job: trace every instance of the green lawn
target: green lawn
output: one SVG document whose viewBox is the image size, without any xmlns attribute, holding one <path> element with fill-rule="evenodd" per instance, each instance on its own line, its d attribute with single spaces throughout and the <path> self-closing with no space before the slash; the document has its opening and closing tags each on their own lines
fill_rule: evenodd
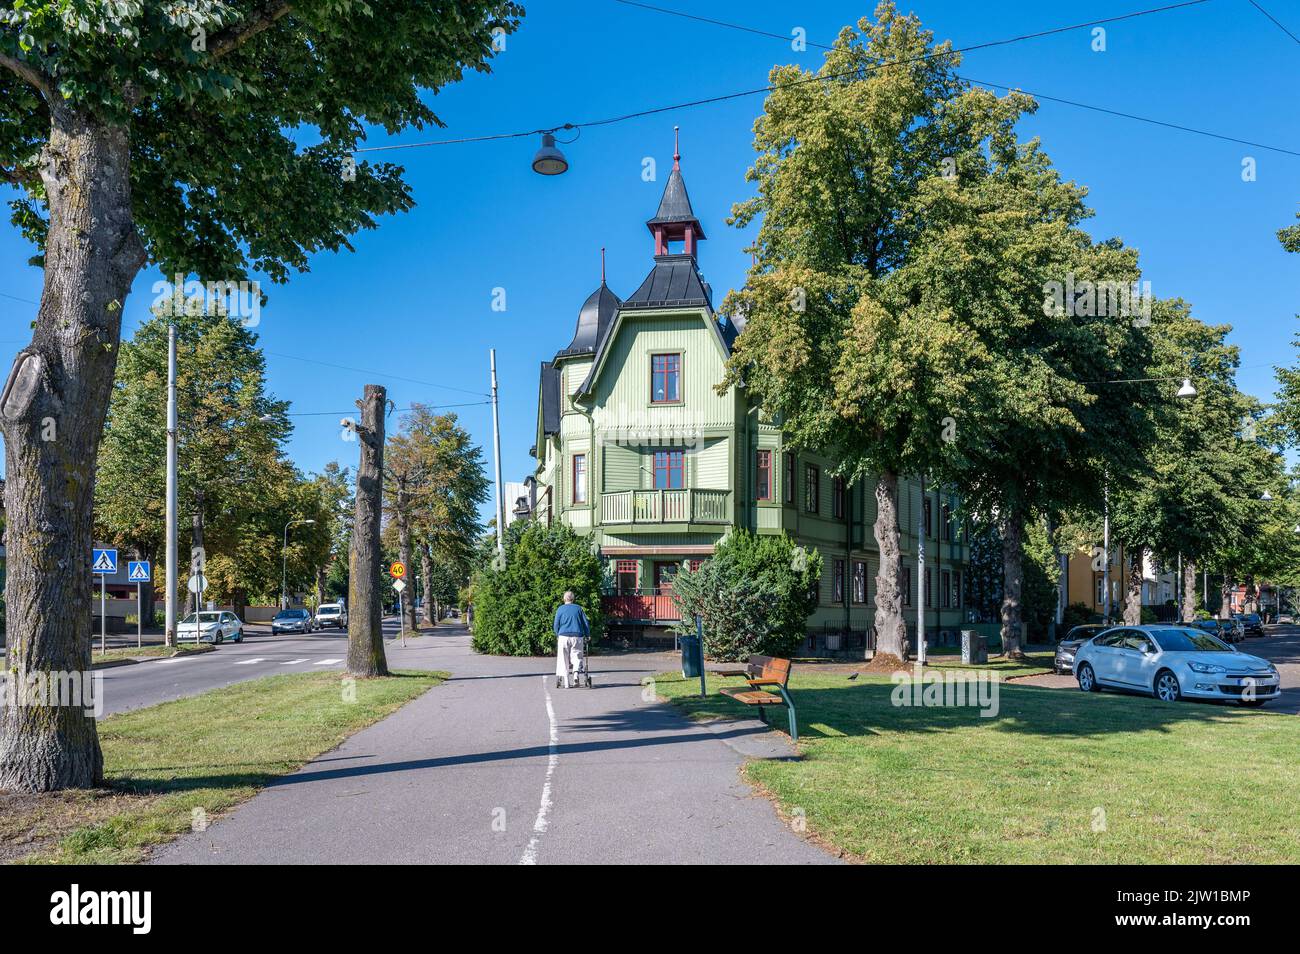
<svg viewBox="0 0 1300 954">
<path fill-rule="evenodd" d="M 932 668 L 945 669 L 968 669 L 982 671 L 996 672 L 1004 678 L 1051 673 L 1054 669 L 1054 650 L 1043 652 L 1037 651 L 1025 653 L 1026 658 L 1022 660 L 1008 660 L 998 656 L 991 656 L 988 663 L 969 665 L 963 665 L 960 660 L 960 654 L 953 655 L 927 656 L 927 663 Z"/>
<path fill-rule="evenodd" d="M 886 676 L 801 675 L 796 666 L 790 688 L 799 713 L 801 761 L 750 761 L 745 776 L 772 795 L 784 815 L 804 811 L 809 834 L 849 857 L 876 863 L 1295 863 L 1300 860 L 1300 719 L 1293 715 L 1189 703 L 1166 704 L 1147 698 L 1002 684 L 997 717 L 981 718 L 975 708 L 910 708 L 891 705 L 893 687 Z M 694 715 L 739 715 L 744 708 L 715 692 L 740 680 L 709 679 L 709 697 L 698 699 L 698 680 L 671 673 L 656 677 L 657 691 Z M 785 713 L 772 708 L 770 721 L 784 726 Z"/>
<path fill-rule="evenodd" d="M 209 821 L 255 794 L 261 787 L 338 745 L 349 735 L 389 714 L 444 679 L 445 673 L 401 672 L 390 678 L 355 680 L 355 701 L 345 701 L 341 674 L 324 672 L 283 675 L 248 681 L 195 696 L 105 718 L 99 726 L 109 790 L 36 796 L 9 795 L 0 800 L 0 858 L 61 863 L 127 863 L 142 860 L 150 847 L 164 843 L 191 829 L 195 810 L 200 808 Z"/>
<path fill-rule="evenodd" d="M 177 655 L 213 652 L 217 647 L 206 643 L 187 642 L 174 647 L 168 647 L 160 645 L 151 645 L 140 647 L 128 647 L 114 648 L 101 653 L 97 648 L 92 651 L 92 665 L 115 662 L 127 659 L 163 657 Z"/>
</svg>

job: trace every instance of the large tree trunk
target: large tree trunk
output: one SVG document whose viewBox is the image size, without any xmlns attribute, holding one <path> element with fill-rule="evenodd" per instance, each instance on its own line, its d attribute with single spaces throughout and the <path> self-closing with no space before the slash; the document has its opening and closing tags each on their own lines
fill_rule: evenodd
<svg viewBox="0 0 1300 954">
<path fill-rule="evenodd" d="M 1195 562 L 1185 558 L 1183 566 L 1182 583 L 1182 603 L 1180 619 L 1191 622 L 1195 617 L 1197 600 L 1196 595 L 1196 578 L 1197 572 Z"/>
<path fill-rule="evenodd" d="M 431 558 L 428 543 L 420 545 L 420 553 L 421 575 L 424 585 L 424 599 L 422 607 L 422 621 L 427 625 L 433 625 L 438 618 L 433 612 L 435 602 L 430 596 L 431 574 Z"/>
<path fill-rule="evenodd" d="M 900 668 L 905 657 L 907 637 L 902 610 L 902 596 L 900 584 L 901 556 L 898 503 L 898 475 L 887 471 L 879 476 L 875 491 L 877 514 L 873 530 L 880 558 L 876 581 L 877 587 L 875 617 L 876 637 L 875 658 L 887 662 L 896 662 Z"/>
<path fill-rule="evenodd" d="M 349 551 L 349 620 L 348 673 L 358 676 L 388 676 L 382 629 L 381 555 L 380 540 L 382 505 L 385 387 L 366 384 L 358 436 L 360 454 L 356 485 L 354 524 Z"/>
<path fill-rule="evenodd" d="M 1221 588 L 1221 603 L 1219 615 L 1219 619 L 1229 619 L 1231 616 L 1231 599 L 1232 587 L 1227 572 L 1223 576 L 1223 580 Z"/>
<path fill-rule="evenodd" d="M 1123 612 L 1124 625 L 1136 626 L 1141 624 L 1142 592 L 1145 546 L 1137 545 L 1126 549 L 1129 564 Z"/>
<path fill-rule="evenodd" d="M 1009 658 L 1024 658 L 1021 642 L 1023 572 L 1023 514 L 1019 506 L 1009 506 L 1002 518 L 1003 596 L 1001 607 L 1001 636 L 1004 655 Z"/>
<path fill-rule="evenodd" d="M 95 464 L 117 360 L 123 304 L 146 255 L 132 218 L 127 130 L 100 124 L 57 100 L 51 103 L 51 133 L 40 166 L 51 212 L 45 256 L 45 282 L 31 344 L 17 356 L 4 391 L 0 423 L 5 437 L 7 546 L 8 671 L 13 688 L 39 673 L 79 674 L 89 680 L 92 583 L 88 562 L 91 553 Z M 0 708 L 0 789 L 40 792 L 102 783 L 102 757 L 94 718 L 80 705 L 29 705 Z"/>
</svg>

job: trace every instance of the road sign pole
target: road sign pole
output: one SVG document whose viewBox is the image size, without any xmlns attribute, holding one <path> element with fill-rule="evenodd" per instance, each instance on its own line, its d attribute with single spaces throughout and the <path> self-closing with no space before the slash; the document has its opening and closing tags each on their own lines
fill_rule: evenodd
<svg viewBox="0 0 1300 954">
<path fill-rule="evenodd" d="M 137 581 L 137 648 L 142 648 L 142 591 L 141 584 Z"/>
<path fill-rule="evenodd" d="M 399 626 L 403 648 L 406 646 L 406 640 L 404 626 L 403 596 L 400 590 L 399 592 Z"/>
<path fill-rule="evenodd" d="M 106 653 L 106 590 L 105 575 L 100 573 L 101 585 L 101 654 Z"/>
</svg>

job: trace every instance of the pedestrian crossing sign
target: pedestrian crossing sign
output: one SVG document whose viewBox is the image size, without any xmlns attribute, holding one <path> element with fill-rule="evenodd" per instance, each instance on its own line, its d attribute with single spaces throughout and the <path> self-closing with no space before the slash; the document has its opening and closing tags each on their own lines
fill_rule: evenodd
<svg viewBox="0 0 1300 954">
<path fill-rule="evenodd" d="M 117 570 L 117 549 L 106 549 L 94 548 L 92 552 L 92 569 L 94 574 L 115 574 Z"/>
<path fill-rule="evenodd" d="M 151 578 L 151 567 L 149 561 L 129 561 L 128 566 L 128 581 L 137 583 L 150 582 Z"/>
</svg>

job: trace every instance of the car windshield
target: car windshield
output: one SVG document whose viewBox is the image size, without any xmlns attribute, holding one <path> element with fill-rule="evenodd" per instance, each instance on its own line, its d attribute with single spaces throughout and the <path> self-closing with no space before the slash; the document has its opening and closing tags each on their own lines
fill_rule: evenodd
<svg viewBox="0 0 1300 954">
<path fill-rule="evenodd" d="M 204 623 L 212 623 L 219 622 L 220 614 L 217 612 L 203 612 L 198 614 L 198 620 Z M 191 613 L 182 620 L 182 624 L 194 624 L 196 621 L 196 614 Z"/>
<path fill-rule="evenodd" d="M 1210 634 L 1193 630 L 1173 629 L 1156 630 L 1152 634 L 1162 651 L 1169 652 L 1232 652 L 1231 648 Z"/>
<path fill-rule="evenodd" d="M 1066 640 L 1085 640 L 1099 632 L 1103 627 L 1095 625 L 1073 627 L 1066 635 Z"/>
<path fill-rule="evenodd" d="M 307 614 L 305 610 L 285 610 L 277 614 L 276 619 L 300 619 L 305 618 Z"/>
<path fill-rule="evenodd" d="M 318 615 L 333 615 L 339 613 L 339 608 L 332 606 L 321 606 L 318 611 Z"/>
</svg>

